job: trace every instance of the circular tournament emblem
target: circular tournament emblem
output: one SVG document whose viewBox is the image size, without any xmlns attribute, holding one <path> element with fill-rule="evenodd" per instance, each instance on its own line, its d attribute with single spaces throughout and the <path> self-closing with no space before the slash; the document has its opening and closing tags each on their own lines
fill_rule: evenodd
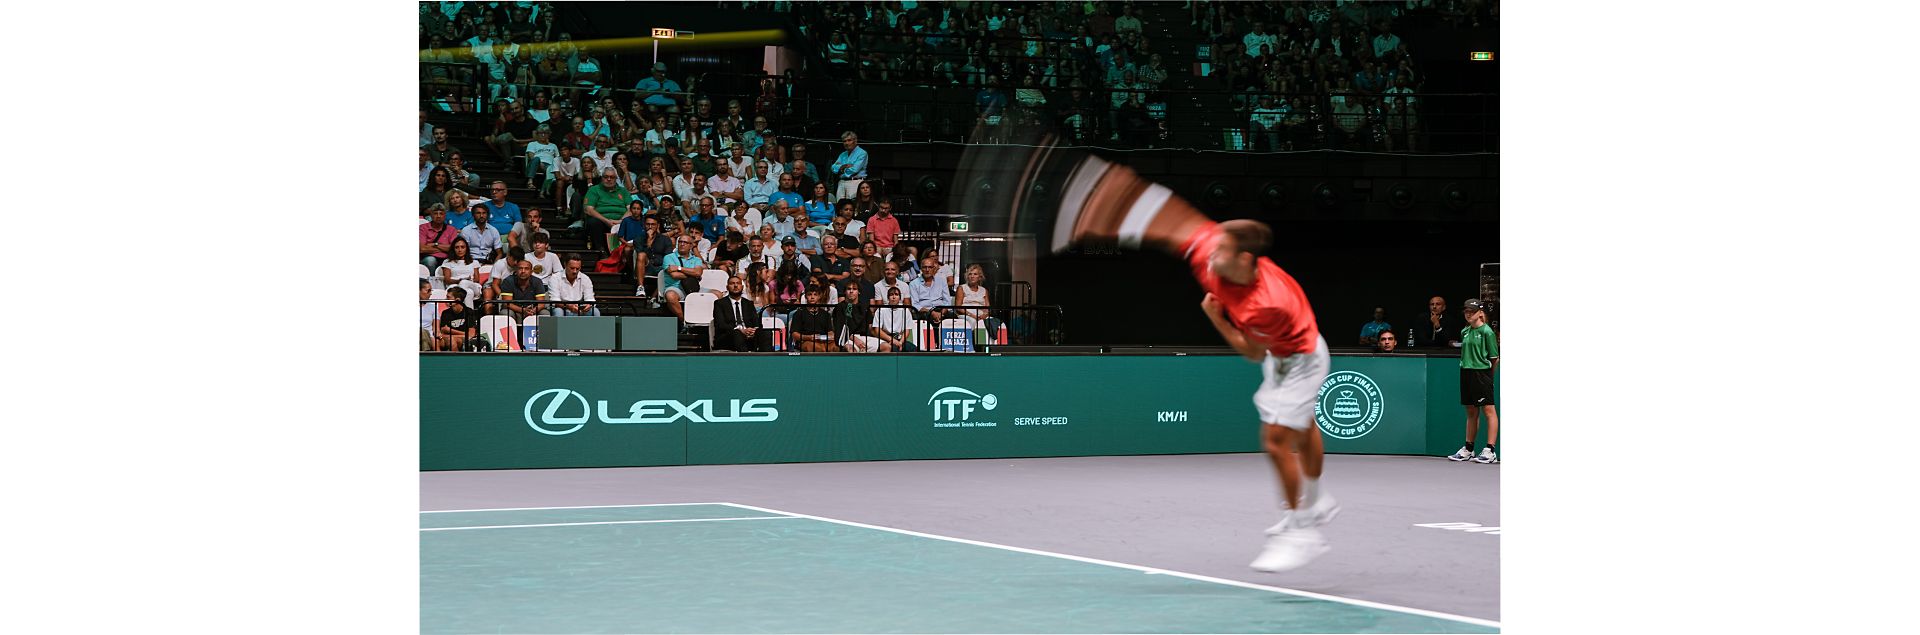
<svg viewBox="0 0 1920 635">
<path fill-rule="evenodd" d="M 1376 383 L 1367 375 L 1352 371 L 1338 371 L 1329 374 L 1320 389 L 1315 409 L 1316 422 L 1324 434 L 1341 439 L 1352 439 L 1366 435 L 1376 428 L 1383 414 L 1385 401 Z"/>
</svg>

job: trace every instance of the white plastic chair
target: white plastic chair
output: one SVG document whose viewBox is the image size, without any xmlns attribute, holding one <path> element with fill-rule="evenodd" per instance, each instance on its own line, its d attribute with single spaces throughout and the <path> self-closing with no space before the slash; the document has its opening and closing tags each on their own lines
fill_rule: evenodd
<svg viewBox="0 0 1920 635">
<path fill-rule="evenodd" d="M 696 292 L 685 296 L 683 303 L 683 309 L 685 321 L 688 326 L 707 326 L 708 336 L 708 349 L 712 348 L 712 330 L 711 326 L 714 314 L 714 306 L 717 300 L 717 296 L 703 292 Z"/>
<path fill-rule="evenodd" d="M 435 272 L 431 271 L 423 264 L 416 263 L 418 270 L 418 277 L 430 280 L 430 288 L 436 291 L 444 290 L 445 286 L 444 281 L 437 276 Z"/>
<path fill-rule="evenodd" d="M 727 272 L 721 270 L 709 269 L 703 273 L 700 283 L 700 290 L 704 292 L 710 289 L 719 292 L 715 295 L 723 295 L 727 293 L 726 287 L 729 276 Z"/>
<path fill-rule="evenodd" d="M 490 346 L 493 351 L 518 351 L 518 324 L 511 316 L 488 315 L 482 317 L 480 321 L 481 336 Z"/>
</svg>

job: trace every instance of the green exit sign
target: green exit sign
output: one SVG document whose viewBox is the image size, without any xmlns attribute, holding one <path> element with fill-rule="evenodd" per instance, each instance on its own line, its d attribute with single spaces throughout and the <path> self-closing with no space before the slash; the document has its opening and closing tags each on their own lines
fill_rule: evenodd
<svg viewBox="0 0 1920 635">
<path fill-rule="evenodd" d="M 1470 52 L 1471 60 L 1474 61 L 1492 61 L 1495 55 L 1491 52 L 1477 52 Z"/>
<path fill-rule="evenodd" d="M 949 221 L 949 232 L 969 232 L 968 222 L 964 221 Z"/>
</svg>

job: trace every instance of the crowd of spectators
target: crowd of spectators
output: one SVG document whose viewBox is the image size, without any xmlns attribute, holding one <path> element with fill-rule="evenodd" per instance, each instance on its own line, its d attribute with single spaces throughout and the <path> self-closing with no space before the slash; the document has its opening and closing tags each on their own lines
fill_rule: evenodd
<svg viewBox="0 0 1920 635">
<path fill-rule="evenodd" d="M 1445 299 L 1440 296 L 1432 296 L 1428 300 L 1425 310 L 1420 312 L 1418 318 L 1398 329 L 1387 318 L 1386 307 L 1374 307 L 1373 319 L 1360 327 L 1358 345 L 1374 347 L 1377 352 L 1388 352 L 1411 347 L 1459 347 L 1465 322 L 1460 316 L 1450 313 Z M 1404 337 L 1397 331 L 1404 331 Z"/>
<path fill-rule="evenodd" d="M 1246 115 L 1249 149 L 1286 150 L 1320 147 L 1412 152 L 1418 142 L 1421 77 L 1412 45 L 1395 32 L 1398 21 L 1417 12 L 1433 13 L 1457 22 L 1478 20 L 1485 3 L 1446 2 L 1436 7 L 1434 0 L 1410 0 L 1398 2 L 1321 2 L 1247 3 L 1193 2 L 1194 23 L 1208 32 L 1210 57 L 1234 94 L 1233 107 Z"/>
<path fill-rule="evenodd" d="M 1186 2 L 1191 24 L 1206 39 L 1207 51 L 1193 59 L 1166 60 L 1152 45 L 1138 8 L 1132 2 L 745 2 L 747 8 L 792 11 L 797 25 L 826 60 L 825 76 L 876 83 L 963 87 L 973 92 L 971 112 L 987 142 L 997 141 L 1000 123 L 1049 120 L 1075 143 L 1121 142 L 1126 147 L 1161 147 L 1170 138 L 1166 85 L 1173 66 L 1185 73 L 1190 61 L 1207 62 L 1223 82 L 1247 132 L 1237 147 L 1272 150 L 1326 148 L 1413 151 L 1419 144 L 1421 78 L 1412 47 L 1395 29 L 1402 17 L 1430 13 L 1442 23 L 1473 27 L 1497 19 L 1498 3 L 1483 0 L 1305 1 L 1279 2 Z M 1169 50 L 1188 52 L 1188 42 Z M 929 111 L 952 106 L 928 103 Z"/>
<path fill-rule="evenodd" d="M 1003 123 L 1050 119 L 1077 142 L 1124 141 L 1141 148 L 1165 141 L 1166 100 L 1162 91 L 1171 73 L 1161 55 L 1152 52 L 1145 28 L 1132 3 L 1092 2 L 822 2 L 791 5 L 798 27 L 826 57 L 829 77 L 876 82 L 962 87 L 974 91 L 971 107 L 974 120 L 990 138 Z M 782 3 L 744 3 L 777 11 Z"/>
<path fill-rule="evenodd" d="M 599 80 L 610 68 L 564 32 L 548 43 L 555 7 L 549 4 L 423 3 L 420 17 L 428 91 L 435 90 L 437 62 L 480 63 L 493 75 L 483 112 L 490 124 L 476 147 L 457 148 L 447 127 L 430 124 L 430 111 L 459 112 L 457 96 L 429 94 L 420 115 L 419 254 L 427 288 L 443 288 L 460 308 L 423 327 L 423 344 L 457 351 L 483 312 L 514 316 L 598 314 L 592 281 L 584 272 L 619 273 L 636 284 L 638 297 L 656 300 L 679 316 L 685 296 L 699 292 L 707 270 L 725 271 L 764 312 L 808 301 L 844 305 L 830 320 L 845 337 L 803 345 L 805 349 L 895 350 L 905 345 L 903 328 L 882 309 L 895 296 L 908 315 L 934 319 L 969 288 L 955 268 L 904 240 L 890 200 L 869 176 L 874 167 L 856 132 L 846 131 L 827 162 L 808 158 L 808 144 L 783 138 L 771 127 L 782 107 L 770 81 L 762 83 L 761 98 L 711 97 L 668 76 L 668 64 L 657 64 L 631 90 L 605 87 Z M 606 258 L 550 252 L 554 233 L 562 227 L 585 233 L 590 249 L 605 246 Z M 488 152 L 507 168 L 486 176 L 467 168 L 466 152 Z M 523 208 L 507 199 L 514 189 L 534 192 L 542 204 Z"/>
</svg>

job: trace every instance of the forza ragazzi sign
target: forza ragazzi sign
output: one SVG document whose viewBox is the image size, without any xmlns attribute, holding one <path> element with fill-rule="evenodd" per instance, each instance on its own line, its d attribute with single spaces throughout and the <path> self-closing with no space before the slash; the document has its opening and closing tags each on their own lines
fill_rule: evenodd
<svg viewBox="0 0 1920 635">
<path fill-rule="evenodd" d="M 531 429 L 546 435 L 565 435 L 577 431 L 597 417 L 600 422 L 608 424 L 668 424 L 684 419 L 692 423 L 733 423 L 772 422 L 778 420 L 777 400 L 772 398 L 748 399 L 732 399 L 719 406 L 712 398 L 686 402 L 669 399 L 647 399 L 630 402 L 624 406 L 624 416 L 615 416 L 606 400 L 596 400 L 592 408 L 584 395 L 571 389 L 554 388 L 537 392 L 528 399 L 523 408 L 523 416 Z"/>
</svg>

